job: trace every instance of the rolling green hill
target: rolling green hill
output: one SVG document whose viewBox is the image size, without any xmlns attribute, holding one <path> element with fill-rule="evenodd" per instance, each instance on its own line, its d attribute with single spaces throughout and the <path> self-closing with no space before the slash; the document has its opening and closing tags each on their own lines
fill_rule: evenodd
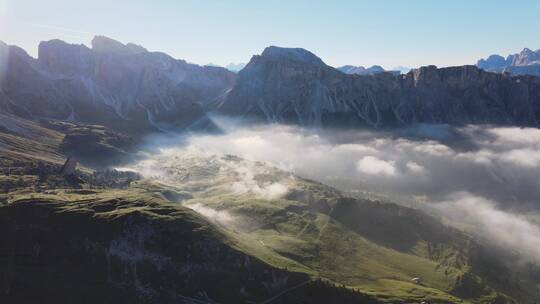
<svg viewBox="0 0 540 304">
<path fill-rule="evenodd" d="M 238 241 L 241 249 L 275 266 L 306 273 L 314 277 L 320 277 L 375 296 L 378 300 L 392 303 L 422 301 L 455 303 L 460 302 L 490 303 L 495 301 L 512 302 L 511 298 L 524 303 L 534 298 L 535 289 L 531 280 L 520 284 L 508 279 L 516 275 L 501 260 L 491 257 L 489 249 L 475 242 L 470 236 L 442 224 L 435 218 L 416 210 L 382 202 L 350 198 L 332 188 L 259 163 L 248 162 L 231 156 L 219 157 L 201 157 L 199 153 L 188 153 L 182 156 L 156 158 L 157 168 L 166 173 L 157 178 L 160 182 L 140 181 L 135 187 L 178 193 L 168 198 L 200 212 L 227 232 L 230 237 Z M 287 187 L 282 196 L 272 196 L 273 190 Z M 416 277 L 421 279 L 420 285 L 410 281 Z"/>
</svg>

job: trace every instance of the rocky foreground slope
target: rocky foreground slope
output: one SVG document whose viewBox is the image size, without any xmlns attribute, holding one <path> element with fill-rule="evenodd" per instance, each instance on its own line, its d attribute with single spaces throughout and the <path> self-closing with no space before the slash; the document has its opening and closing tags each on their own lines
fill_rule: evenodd
<svg viewBox="0 0 540 304">
<path fill-rule="evenodd" d="M 203 67 L 173 58 L 163 53 L 148 51 L 142 47 L 132 44 L 125 45 L 109 38 L 98 36 L 93 39 L 91 48 L 81 45 L 69 44 L 59 40 L 53 40 L 40 43 L 38 59 L 32 58 L 24 50 L 0 42 L 0 110 L 34 120 L 43 119 L 57 119 L 85 123 L 98 124 L 134 134 L 173 128 L 184 128 L 196 122 L 204 116 L 207 107 L 223 98 L 234 83 L 236 75 L 223 68 L 211 67 Z"/>
<path fill-rule="evenodd" d="M 474 66 L 439 68 L 432 66 L 423 67 L 399 76 L 383 73 L 370 76 L 347 75 L 327 65 L 319 58 L 306 50 L 269 47 L 260 55 L 254 56 L 246 67 L 240 72 L 235 86 L 219 111 L 232 116 L 253 117 L 273 122 L 284 122 L 319 126 L 323 125 L 385 127 L 396 127 L 413 123 L 486 124 L 537 126 L 540 121 L 540 78 L 529 76 L 515 76 L 486 72 Z"/>
</svg>

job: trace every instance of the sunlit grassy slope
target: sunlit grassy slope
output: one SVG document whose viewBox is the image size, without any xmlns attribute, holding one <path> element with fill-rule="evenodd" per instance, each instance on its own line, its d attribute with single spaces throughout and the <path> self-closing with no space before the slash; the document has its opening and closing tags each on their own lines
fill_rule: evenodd
<svg viewBox="0 0 540 304">
<path fill-rule="evenodd" d="M 229 244 L 230 240 L 217 228 L 192 211 L 177 204 L 172 204 L 151 193 L 143 191 L 100 190 L 96 191 L 65 189 L 42 193 L 10 195 L 8 203 L 0 207 L 0 229 L 2 237 L 0 241 L 0 283 L 2 287 L 0 302 L 11 303 L 205 303 L 204 297 L 200 299 L 201 291 L 222 303 L 243 303 L 246 297 L 258 302 L 270 297 L 279 291 L 309 281 L 306 275 L 276 269 L 256 259 L 252 259 Z M 361 299 L 370 299 L 359 293 L 341 294 L 336 297 L 342 301 L 348 297 L 358 303 L 369 303 Z M 331 285 L 320 285 L 321 290 L 328 289 L 333 293 Z M 279 286 L 268 287 L 277 281 Z M 245 293 L 238 292 L 244 287 Z"/>
<path fill-rule="evenodd" d="M 30 121 L 8 114 L 0 113 L 0 164 L 5 167 L 17 161 L 32 161 L 61 162 L 63 157 L 59 151 L 59 147 L 65 135 L 60 132 L 45 128 L 34 122 Z"/>
<path fill-rule="evenodd" d="M 178 202 L 200 211 L 225 230 L 231 239 L 237 240 L 239 248 L 277 267 L 291 269 L 327 279 L 339 284 L 374 295 L 379 300 L 392 303 L 424 301 L 454 303 L 466 302 L 485 303 L 510 301 L 507 296 L 527 303 L 534 295 L 534 290 L 516 286 L 508 279 L 513 273 L 499 261 L 493 258 L 467 235 L 442 224 L 436 219 L 419 211 L 387 203 L 349 198 L 330 187 L 293 176 L 286 172 L 258 163 L 251 163 L 232 157 L 216 157 L 202 158 L 193 154 L 184 156 L 158 160 L 166 174 L 153 182 L 143 181 L 137 187 L 158 191 L 169 191 L 169 198 L 174 201 L 176 195 L 170 195 L 171 191 L 177 193 Z M 274 197 L 271 189 L 276 189 L 277 185 L 286 186 L 286 193 Z M 421 279 L 420 285 L 410 281 L 416 277 Z"/>
</svg>

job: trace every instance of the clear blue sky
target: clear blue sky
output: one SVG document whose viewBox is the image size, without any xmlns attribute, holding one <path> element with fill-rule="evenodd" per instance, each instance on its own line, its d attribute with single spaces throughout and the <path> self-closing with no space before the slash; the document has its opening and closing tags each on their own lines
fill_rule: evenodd
<svg viewBox="0 0 540 304">
<path fill-rule="evenodd" d="M 122 0 L 0 0 L 0 40 L 23 47 L 32 55 L 36 55 L 38 41 L 59 38 L 69 42 L 88 44 L 95 34 L 105 35 L 123 42 L 135 42 L 155 51 L 163 51 L 175 57 L 201 64 L 214 63 L 223 65 L 232 62 L 247 62 L 252 54 L 258 54 L 268 45 L 306 48 L 318 55 L 328 64 L 335 66 L 347 64 L 360 65 L 380 64 L 388 68 L 400 65 L 414 67 L 430 64 L 441 66 L 469 64 L 491 53 L 514 53 L 525 47 L 540 49 L 540 0 L 341 0 L 328 1 L 312 0 L 263 1 L 251 0 L 208 1 L 198 0 L 134 0 L 130 1 Z"/>
</svg>

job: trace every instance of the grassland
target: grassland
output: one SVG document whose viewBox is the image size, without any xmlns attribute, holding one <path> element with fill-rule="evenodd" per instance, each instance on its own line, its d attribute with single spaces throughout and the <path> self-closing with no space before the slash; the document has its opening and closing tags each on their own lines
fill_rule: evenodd
<svg viewBox="0 0 540 304">
<path fill-rule="evenodd" d="M 374 296 L 378 301 L 392 303 L 411 303 L 425 301 L 436 303 L 490 303 L 495 301 L 510 302 L 513 297 L 525 302 L 534 298 L 534 290 L 519 290 L 503 278 L 512 274 L 503 266 L 499 267 L 500 273 L 489 277 L 484 270 L 500 263 L 485 256 L 485 266 L 475 262 L 481 254 L 470 236 L 441 224 L 438 220 L 418 211 L 388 203 L 350 198 L 327 186 L 299 178 L 260 163 L 251 163 L 228 157 L 207 159 L 192 155 L 158 160 L 167 174 L 156 179 L 139 181 L 132 187 L 157 191 L 169 191 L 188 194 L 176 202 L 199 211 L 225 231 L 239 249 L 276 267 L 305 273 L 315 278 L 323 278 L 336 284 Z M 288 193 L 280 197 L 268 197 L 264 189 L 273 187 L 275 183 L 286 185 Z M 416 277 L 422 278 L 419 285 L 410 280 Z M 240 192 L 236 183 L 242 183 Z"/>
</svg>

